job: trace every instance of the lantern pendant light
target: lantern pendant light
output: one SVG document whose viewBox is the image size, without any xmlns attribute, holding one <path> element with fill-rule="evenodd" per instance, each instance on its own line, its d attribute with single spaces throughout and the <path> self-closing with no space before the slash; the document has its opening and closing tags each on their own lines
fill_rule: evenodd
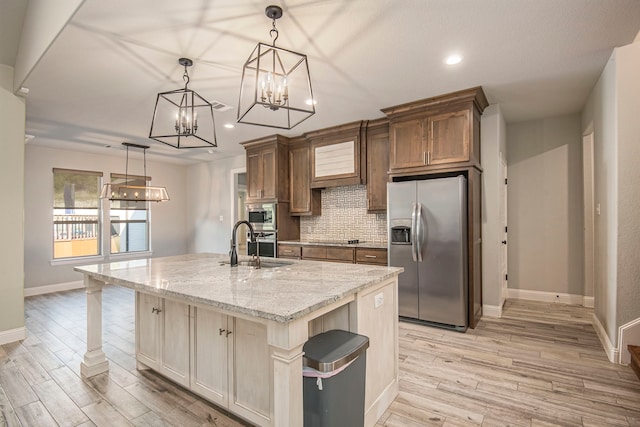
<svg viewBox="0 0 640 427">
<path fill-rule="evenodd" d="M 179 58 L 178 63 L 184 67 L 183 79 L 185 83 L 184 88 L 158 94 L 154 111 L 149 137 L 155 140 L 179 149 L 188 148 L 217 147 L 212 104 L 205 99 L 196 92 L 187 87 L 190 81 L 188 70 L 194 63 L 190 58 Z"/>
<path fill-rule="evenodd" d="M 243 68 L 237 118 L 238 123 L 243 123 L 285 129 L 291 129 L 315 113 L 315 103 L 312 90 L 308 64 L 306 55 L 275 46 L 279 31 L 276 28 L 276 20 L 282 17 L 283 13 L 280 7 L 271 5 L 267 7 L 265 11 L 266 16 L 272 20 L 272 28 L 269 33 L 273 39 L 272 45 L 259 43 L 248 58 Z"/>
</svg>

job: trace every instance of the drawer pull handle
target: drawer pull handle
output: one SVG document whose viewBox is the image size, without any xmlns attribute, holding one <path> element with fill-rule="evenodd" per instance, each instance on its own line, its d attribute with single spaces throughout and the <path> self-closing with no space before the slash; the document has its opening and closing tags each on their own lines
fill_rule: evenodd
<svg viewBox="0 0 640 427">
<path fill-rule="evenodd" d="M 226 330 L 221 328 L 219 330 L 219 335 L 222 335 Z"/>
<path fill-rule="evenodd" d="M 158 313 L 162 312 L 162 310 L 155 307 L 153 307 L 151 312 L 153 313 L 151 314 L 157 313 L 155 314 L 160 314 Z"/>
<path fill-rule="evenodd" d="M 372 258 L 374 259 L 378 257 L 374 255 L 373 255 L 365 255 L 365 258 Z"/>
<path fill-rule="evenodd" d="M 226 331 L 226 336 L 228 337 L 231 333 L 232 335 L 232 331 Z"/>
</svg>

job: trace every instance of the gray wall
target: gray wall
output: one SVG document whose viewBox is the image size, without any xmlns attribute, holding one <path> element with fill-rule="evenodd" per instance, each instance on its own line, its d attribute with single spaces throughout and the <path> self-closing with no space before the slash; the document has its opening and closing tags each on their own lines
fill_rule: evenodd
<svg viewBox="0 0 640 427">
<path fill-rule="evenodd" d="M 103 180 L 108 180 L 110 173 L 125 173 L 125 151 L 107 151 L 102 155 L 27 145 L 25 155 L 25 245 L 24 249 L 25 263 L 25 288 L 72 282 L 82 280 L 82 275 L 73 271 L 73 264 L 51 265 L 53 254 L 52 232 L 53 168 L 61 168 L 98 171 L 104 172 Z M 158 163 L 147 159 L 147 174 L 152 177 L 152 185 L 166 186 L 171 201 L 151 204 L 151 248 L 154 257 L 187 253 L 186 195 L 186 167 L 172 164 Z M 141 174 L 143 165 L 140 155 L 130 153 L 129 172 Z M 88 263 L 102 262 L 94 259 Z"/>
<path fill-rule="evenodd" d="M 232 227 L 235 221 L 232 217 L 232 169 L 245 169 L 245 154 L 233 157 L 189 166 L 187 172 L 188 191 L 187 196 L 188 209 L 187 211 L 188 237 L 189 244 L 188 249 L 190 253 L 208 252 L 225 254 L 229 252 Z M 239 234 L 247 231 L 244 227 L 239 229 Z"/>
<path fill-rule="evenodd" d="M 483 305 L 502 307 L 505 299 L 501 289 L 502 284 L 501 261 L 500 255 L 502 250 L 503 230 L 500 217 L 501 187 L 505 184 L 501 180 L 501 157 L 506 160 L 506 125 L 499 105 L 495 104 L 486 108 L 482 116 L 481 127 L 481 157 L 483 169 L 482 184 L 482 257 Z"/>
<path fill-rule="evenodd" d="M 581 119 L 579 114 L 575 114 L 507 125 L 508 197 L 508 260 L 509 288 L 557 293 L 580 295 L 584 293 L 583 243 Z"/>
<path fill-rule="evenodd" d="M 600 204 L 600 215 L 596 214 L 594 236 L 595 260 L 594 271 L 595 314 L 603 326 L 613 347 L 618 346 L 618 328 L 623 325 L 640 317 L 640 264 L 637 257 L 640 252 L 640 190 L 640 169 L 637 164 L 640 157 L 640 121 L 637 116 L 640 111 L 640 82 L 637 77 L 640 72 L 640 43 L 636 43 L 616 49 L 590 95 L 582 116 L 583 130 L 592 129 L 594 134 L 594 204 Z"/>
<path fill-rule="evenodd" d="M 3 198 L 2 208 L 0 210 L 0 222 L 2 226 L 2 238 L 3 242 L 0 246 L 0 342 L 4 341 L 1 336 L 2 332 L 9 331 L 24 327 L 23 297 L 24 259 L 23 221 L 24 203 L 24 150 L 25 104 L 24 100 L 13 95 L 13 69 L 0 64 L 0 127 L 2 131 L 0 142 L 0 192 Z M 9 338 L 8 342 L 15 340 L 15 338 Z"/>
</svg>

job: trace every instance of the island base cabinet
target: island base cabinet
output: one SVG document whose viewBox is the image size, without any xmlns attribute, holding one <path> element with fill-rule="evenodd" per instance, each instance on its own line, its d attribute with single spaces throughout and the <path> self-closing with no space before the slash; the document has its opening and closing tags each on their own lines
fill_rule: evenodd
<svg viewBox="0 0 640 427">
<path fill-rule="evenodd" d="M 141 293 L 136 292 L 136 355 L 139 362 L 180 384 L 185 386 L 189 386 L 189 305 Z"/>
<path fill-rule="evenodd" d="M 270 384 L 272 383 L 270 357 L 265 324 L 225 315 L 211 310 L 192 307 L 192 318 L 191 331 L 192 335 L 191 390 L 236 414 L 258 425 L 271 425 L 271 407 Z"/>
</svg>

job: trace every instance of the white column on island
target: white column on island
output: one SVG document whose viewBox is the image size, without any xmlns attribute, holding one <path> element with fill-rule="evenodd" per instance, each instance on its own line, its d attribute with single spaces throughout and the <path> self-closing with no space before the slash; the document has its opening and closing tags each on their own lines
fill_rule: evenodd
<svg viewBox="0 0 640 427">
<path fill-rule="evenodd" d="M 273 399 L 273 423 L 279 427 L 298 427 L 303 425 L 303 380 L 302 376 L 303 358 L 302 348 L 308 337 L 308 319 L 302 318 L 287 324 L 270 322 L 267 329 L 268 337 L 268 343 L 271 349 L 271 356 L 273 363 L 273 383 L 272 387 Z"/>
<path fill-rule="evenodd" d="M 81 363 L 81 375 L 85 378 L 94 376 L 104 372 L 108 371 L 109 367 L 104 351 L 102 349 L 102 289 L 104 282 L 95 279 L 85 274 L 84 283 L 86 288 L 87 300 L 87 350 Z"/>
</svg>

